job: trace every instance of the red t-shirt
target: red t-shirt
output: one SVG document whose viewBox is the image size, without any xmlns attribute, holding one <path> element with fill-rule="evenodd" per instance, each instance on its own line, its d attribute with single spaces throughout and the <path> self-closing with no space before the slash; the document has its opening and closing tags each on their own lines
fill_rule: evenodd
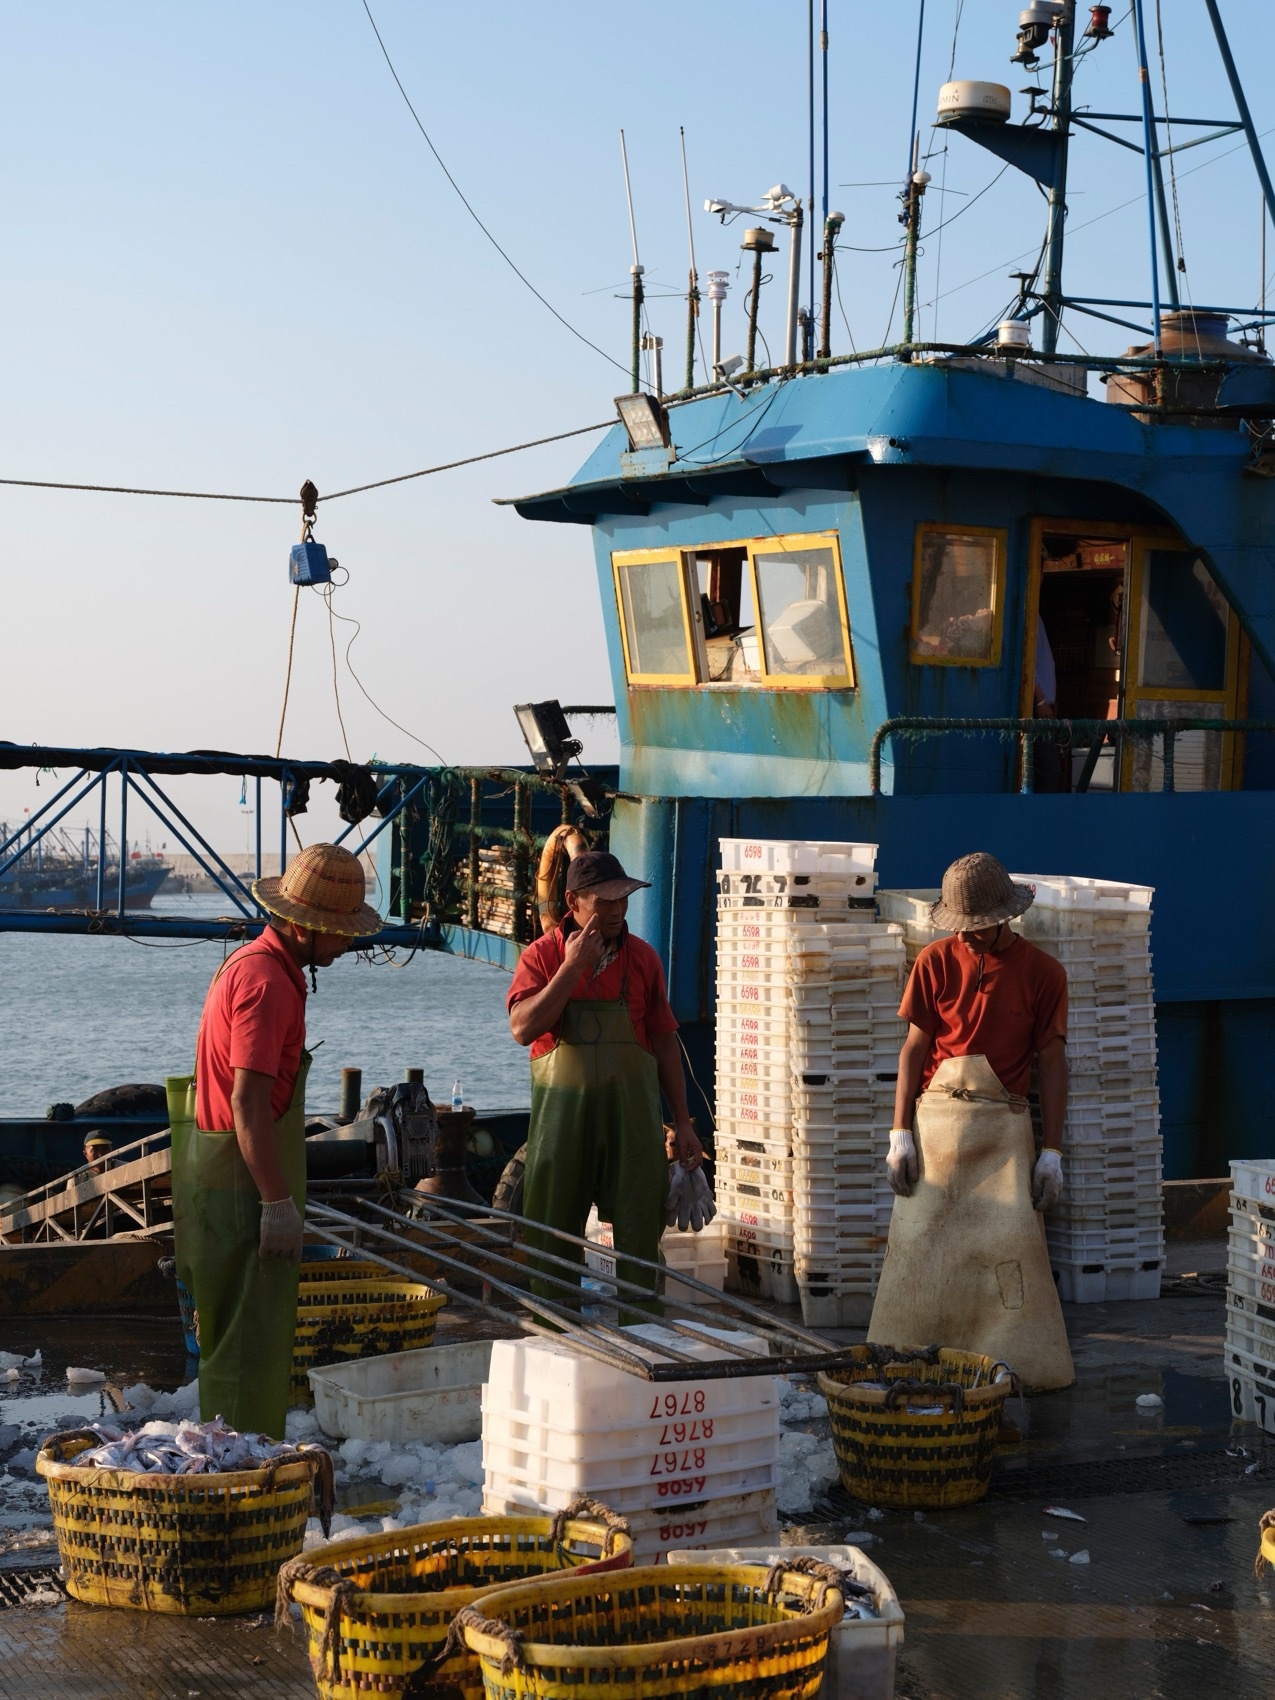
<svg viewBox="0 0 1275 1700">
<path fill-rule="evenodd" d="M 982 1055 L 1009 1093 L 1027 1095 L 1034 1056 L 1054 1037 L 1066 1039 L 1068 995 L 1066 973 L 1061 964 L 1018 935 L 1004 953 L 987 952 L 981 957 L 954 935 L 929 944 L 917 956 L 898 1015 L 930 1035 L 935 1040 L 921 1081 L 923 1091 L 941 1062 L 950 1057 Z"/>
<path fill-rule="evenodd" d="M 215 979 L 207 995 L 197 1043 L 196 1070 L 198 1124 L 203 1129 L 228 1131 L 234 1129 L 231 1095 L 236 1068 L 274 1076 L 270 1107 L 276 1120 L 289 1109 L 305 1036 L 306 979 L 273 928 L 267 928 L 258 939 L 234 952 Z"/>
<path fill-rule="evenodd" d="M 668 1001 L 663 965 L 654 949 L 630 933 L 625 926 L 615 958 L 603 971 L 581 978 L 573 991 L 572 1000 L 619 1001 L 626 993 L 636 1039 L 648 1052 L 653 1050 L 651 1040 L 676 1031 L 679 1025 Z M 552 979 L 565 960 L 565 940 L 577 926 L 569 917 L 561 927 L 541 937 L 522 952 L 507 998 L 507 1009 L 542 990 Z M 533 1040 L 530 1051 L 532 1060 L 552 1050 L 558 1039 L 557 1027 Z"/>
</svg>

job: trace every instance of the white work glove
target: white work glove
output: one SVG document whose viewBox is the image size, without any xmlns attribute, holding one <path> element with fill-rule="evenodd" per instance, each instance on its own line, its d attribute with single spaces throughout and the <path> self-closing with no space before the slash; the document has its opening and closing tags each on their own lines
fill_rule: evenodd
<svg viewBox="0 0 1275 1700">
<path fill-rule="evenodd" d="M 1033 1203 L 1036 1210 L 1042 1212 L 1052 1209 L 1059 1201 L 1063 1188 L 1063 1175 L 1061 1154 L 1058 1150 L 1047 1148 L 1042 1150 L 1034 1168 L 1032 1182 Z"/>
<path fill-rule="evenodd" d="M 290 1195 L 278 1201 L 262 1202 L 259 1241 L 259 1254 L 262 1259 L 299 1263 L 301 1259 L 303 1234 L 303 1219 Z"/>
<path fill-rule="evenodd" d="M 676 1226 L 684 1232 L 690 1225 L 693 1199 L 691 1174 L 683 1168 L 680 1162 L 673 1162 L 669 1168 L 669 1187 L 664 1206 L 666 1227 Z"/>
<path fill-rule="evenodd" d="M 911 1129 L 891 1129 L 889 1149 L 886 1162 L 890 1185 L 896 1194 L 903 1197 L 911 1197 L 911 1191 L 919 1176 L 918 1157 Z"/>
<path fill-rule="evenodd" d="M 690 1226 L 693 1232 L 698 1233 L 717 1215 L 717 1207 L 702 1168 L 697 1166 L 689 1175 L 691 1199 Z"/>
</svg>

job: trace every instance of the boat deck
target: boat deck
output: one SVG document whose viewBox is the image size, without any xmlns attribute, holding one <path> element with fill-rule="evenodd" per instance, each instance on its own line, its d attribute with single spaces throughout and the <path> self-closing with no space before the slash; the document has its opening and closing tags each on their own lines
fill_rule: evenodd
<svg viewBox="0 0 1275 1700">
<path fill-rule="evenodd" d="M 1071 1700 L 1154 1700 L 1193 1692 L 1246 1700 L 1268 1697 L 1275 1658 L 1275 1575 L 1254 1577 L 1258 1517 L 1275 1502 L 1275 1445 L 1253 1427 L 1233 1427 L 1222 1360 L 1225 1242 L 1170 1243 L 1170 1282 L 1160 1302 L 1065 1308 L 1078 1375 L 1072 1390 L 1031 1400 L 1027 1437 L 999 1458 L 991 1492 L 980 1506 L 941 1513 L 886 1512 L 876 1517 L 839 1494 L 787 1534 L 788 1540 L 832 1542 L 870 1533 L 869 1553 L 891 1578 L 908 1616 L 895 1690 L 900 1700 Z M 315 1691 L 301 1640 L 276 1637 L 267 1619 L 192 1620 L 127 1613 L 107 1621 L 100 1610 L 73 1602 L 35 1609 L 4 1609 L 4 1572 L 0 1569 L 0 1697 L 74 1696 L 76 1700 L 184 1700 L 221 1695 L 312 1697 Z M 1137 1414 L 1136 1396 L 1158 1392 L 1165 1407 L 1151 1418 Z M 1046 1506 L 1061 1506 L 1085 1517 L 1084 1524 L 1044 1516 Z M 11 1554 L 9 1564 L 48 1563 L 48 1551 Z M 1088 1564 L 1069 1562 L 1087 1550 Z"/>
</svg>

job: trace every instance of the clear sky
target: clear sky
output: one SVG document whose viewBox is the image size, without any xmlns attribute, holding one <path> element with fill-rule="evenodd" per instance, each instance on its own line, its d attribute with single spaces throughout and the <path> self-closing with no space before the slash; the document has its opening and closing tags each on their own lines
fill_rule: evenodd
<svg viewBox="0 0 1275 1700">
<path fill-rule="evenodd" d="M 457 200 L 397 91 L 360 0 L 224 0 L 211 5 L 63 0 L 58 6 L 6 7 L 1 79 L 0 470 L 5 476 L 293 496 L 307 476 L 328 491 L 608 419 L 624 374 L 561 326 L 515 277 Z M 369 0 L 399 74 L 445 163 L 502 246 L 563 316 L 623 366 L 627 363 L 629 235 L 617 132 L 626 129 L 651 328 L 666 339 L 666 383 L 679 383 L 687 252 L 677 127 L 685 126 L 698 267 L 736 270 L 742 226 L 725 229 L 701 210 L 706 195 L 749 202 L 778 179 L 807 194 L 806 0 L 650 0 L 638 10 L 576 0 L 472 6 Z M 293 594 L 286 573 L 297 509 L 0 489 L 5 587 L 1 735 L 15 741 L 274 751 Z M 317 533 L 350 572 L 335 610 L 363 623 L 351 658 L 384 711 L 453 762 L 516 760 L 523 753 L 510 705 L 526 698 L 611 702 L 588 528 L 530 525 L 491 501 L 567 480 L 598 439 L 586 438 L 323 505 Z M 994 321 L 1013 293 L 1006 274 L 1035 260 L 1044 208 L 1035 186 L 1010 170 L 978 201 L 1000 164 L 968 141 L 930 131 L 937 89 L 950 73 L 1008 83 L 1020 118 L 1028 75 L 1011 63 L 1019 0 L 927 0 L 918 125 L 933 177 L 920 277 L 923 333 L 958 340 Z M 839 292 L 857 346 L 883 342 L 897 283 L 897 189 L 907 163 L 918 5 L 830 2 L 831 198 L 847 215 Z M 1258 181 L 1233 137 L 1179 155 L 1177 188 L 1190 300 L 1252 304 L 1261 293 Z M 1074 142 L 1068 285 L 1086 295 L 1146 294 L 1147 242 L 1141 158 L 1082 134 Z M 285 753 L 322 759 L 341 754 L 325 605 L 302 594 Z M 1177 116 L 1231 117 L 1231 100 L 1199 0 L 1161 0 L 1170 108 Z M 1259 131 L 1275 127 L 1275 8 L 1255 0 L 1222 0 Z M 1138 110 L 1133 34 L 1116 4 L 1117 34 L 1083 64 L 1076 100 L 1098 111 Z M 341 702 L 353 757 L 416 760 L 428 753 L 376 715 L 340 663 Z M 236 782 L 221 780 L 199 812 L 226 849 L 243 843 Z M 1139 340 L 1123 330 L 1073 317 L 1070 328 L 1091 352 Z M 27 776 L 0 776 L 0 817 L 40 800 Z M 775 353 L 782 340 L 782 275 L 763 294 L 762 329 Z M 726 305 L 726 347 L 743 346 L 742 281 Z M 1163 111 L 1154 0 L 1149 4 L 1152 86 Z M 595 725 L 585 757 L 614 753 Z M 833 351 L 850 346 L 838 312 Z"/>
</svg>

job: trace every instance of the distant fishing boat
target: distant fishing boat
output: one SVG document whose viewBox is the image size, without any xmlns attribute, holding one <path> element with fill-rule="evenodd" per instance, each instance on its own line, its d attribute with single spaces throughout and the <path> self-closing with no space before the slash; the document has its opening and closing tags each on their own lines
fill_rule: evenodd
<svg viewBox="0 0 1275 1700">
<path fill-rule="evenodd" d="M 120 888 L 120 856 L 118 847 L 107 834 L 105 863 L 99 871 L 100 856 L 95 836 L 86 827 L 82 845 L 76 846 L 63 834 L 54 842 L 38 838 L 22 847 L 17 840 L 0 859 L 0 910 L 91 910 L 118 903 Z M 134 910 L 147 910 L 172 871 L 162 854 L 148 848 L 134 848 L 124 860 L 124 907 Z M 0 844 L 9 847 L 12 835 L 8 822 L 0 822 Z"/>
</svg>

